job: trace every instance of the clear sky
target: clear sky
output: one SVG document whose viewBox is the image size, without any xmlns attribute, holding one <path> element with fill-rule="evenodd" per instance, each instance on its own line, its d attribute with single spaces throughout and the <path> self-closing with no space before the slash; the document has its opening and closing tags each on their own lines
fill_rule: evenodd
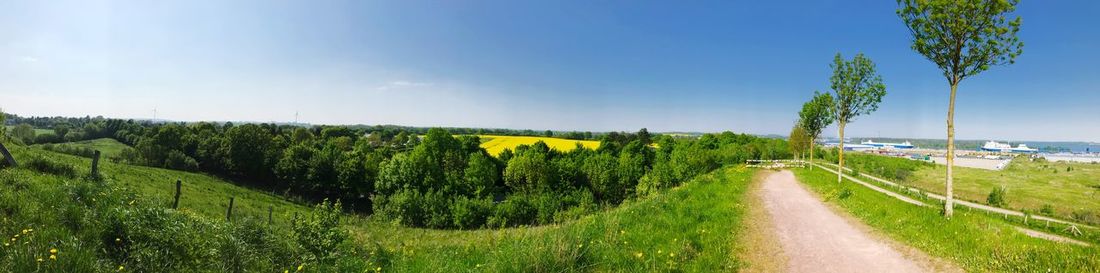
<svg viewBox="0 0 1100 273">
<path fill-rule="evenodd" d="M 0 1 L 0 108 L 21 115 L 102 116 L 128 118 L 150 118 L 155 107 L 159 118 L 186 121 L 202 120 L 293 121 L 297 111 L 302 122 L 333 124 L 379 124 L 579 130 L 722 131 L 787 134 L 801 105 L 816 90 L 828 90 L 829 63 L 838 51 L 848 57 L 862 51 L 876 62 L 889 92 L 879 110 L 848 125 L 848 135 L 944 138 L 948 85 L 935 66 L 909 48 L 909 34 L 895 14 L 895 1 L 783 1 L 430 1 L 144 1 L 122 2 L 76 1 Z M 1023 1 L 1016 14 L 1023 17 L 1024 52 L 1015 65 L 994 68 L 961 84 L 957 108 L 958 137 L 965 139 L 1066 140 L 1100 141 L 1100 30 L 1096 22 L 1100 1 Z"/>
</svg>

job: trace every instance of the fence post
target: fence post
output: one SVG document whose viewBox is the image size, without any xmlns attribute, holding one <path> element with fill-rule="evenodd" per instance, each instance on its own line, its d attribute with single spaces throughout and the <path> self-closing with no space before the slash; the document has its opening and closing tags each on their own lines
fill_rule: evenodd
<svg viewBox="0 0 1100 273">
<path fill-rule="evenodd" d="M 18 167 L 18 164 L 15 159 L 1 142 L 0 144 L 0 153 L 6 160 L 10 166 L 14 167 Z"/>
<path fill-rule="evenodd" d="M 99 176 L 98 168 L 98 164 L 101 154 L 100 150 L 95 150 L 94 153 L 92 160 L 91 170 L 91 174 L 94 178 Z"/>
<path fill-rule="evenodd" d="M 234 201 L 234 197 L 230 197 L 226 215 L 226 220 L 229 221 L 231 220 L 232 213 Z"/>
<path fill-rule="evenodd" d="M 268 223 L 270 226 L 273 222 L 273 206 L 269 206 L 268 213 Z"/>
<path fill-rule="evenodd" d="M 181 185 L 182 183 L 180 179 L 178 179 L 177 178 L 175 190 L 176 189 L 174 197 L 173 209 L 178 209 L 179 204 L 179 200 L 181 196 Z"/>
</svg>

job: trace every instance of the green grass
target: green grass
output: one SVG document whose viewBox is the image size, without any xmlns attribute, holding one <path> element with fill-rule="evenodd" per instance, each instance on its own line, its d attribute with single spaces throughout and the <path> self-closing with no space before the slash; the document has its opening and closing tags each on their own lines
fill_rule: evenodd
<svg viewBox="0 0 1100 273">
<path fill-rule="evenodd" d="M 1077 219 L 1095 225 L 1100 224 L 1100 195 L 1100 164 L 1095 164 L 1068 162 L 1034 162 L 1024 158 L 1017 158 L 1003 170 L 999 171 L 960 167 L 955 167 L 954 182 L 954 194 L 959 198 L 986 204 L 987 197 L 995 188 L 1003 186 L 1007 188 L 1006 208 L 1029 211 L 1037 214 L 1044 205 L 1051 205 L 1055 211 L 1054 216 L 1062 218 L 1073 219 L 1073 213 L 1090 212 L 1097 216 L 1092 219 Z M 918 170 L 910 180 L 911 185 L 927 191 L 942 193 L 946 172 L 944 166 L 937 166 L 933 168 L 925 168 Z M 1073 170 L 1067 172 L 1067 167 Z"/>
<path fill-rule="evenodd" d="M 742 232 L 740 220 L 743 214 L 747 191 L 753 172 L 740 168 L 725 168 L 692 180 L 680 187 L 652 197 L 628 202 L 616 208 L 590 215 L 575 221 L 557 225 L 489 230 L 434 230 L 401 227 L 354 215 L 345 216 L 343 224 L 357 244 L 372 251 L 368 256 L 386 271 L 421 272 L 544 272 L 577 271 L 702 271 L 733 270 L 745 266 L 735 253 Z M 275 226 L 284 226 L 295 212 L 305 217 L 310 208 L 275 195 L 237 186 L 213 176 L 155 168 L 102 162 L 101 170 L 106 178 L 134 195 L 129 198 L 142 206 L 169 207 L 174 190 L 174 180 L 184 180 L 180 211 L 222 223 L 229 196 L 235 196 L 234 219 L 247 218 L 266 220 L 268 206 L 275 208 Z M 18 159 L 41 157 L 72 167 L 81 175 L 89 172 L 90 159 L 23 146 L 8 147 Z M 31 179 L 31 184 L 69 184 L 65 178 L 37 173 L 22 168 L 11 170 Z M 11 201 L 19 203 L 50 199 L 42 196 Z M 84 262 L 94 262 L 94 254 L 86 253 Z M 72 243 L 95 238 L 76 238 Z"/>
<path fill-rule="evenodd" d="M 730 271 L 743 267 L 743 261 L 734 255 L 741 232 L 741 222 L 748 188 L 752 175 L 752 171 L 736 168 L 725 168 L 693 180 L 681 187 L 654 197 L 627 203 L 617 208 L 587 216 L 576 221 L 558 225 L 497 230 L 449 231 L 401 228 L 376 223 L 357 229 L 361 242 L 380 245 L 393 256 L 390 265 L 392 270 L 414 272 L 521 272 L 604 271 L 630 272 L 679 271 L 699 272 Z"/>
<path fill-rule="evenodd" d="M 170 207 L 175 191 L 175 180 L 180 179 L 183 183 L 179 209 L 191 212 L 214 219 L 224 219 L 230 196 L 235 198 L 233 217 L 250 217 L 267 219 L 268 207 L 274 207 L 273 215 L 276 223 L 287 223 L 295 212 L 303 214 L 309 211 L 308 207 L 288 200 L 280 196 L 238 186 L 226 181 L 210 175 L 149 167 L 112 163 L 107 160 L 100 160 L 101 173 L 108 178 L 117 182 L 121 186 L 129 189 L 151 202 Z M 86 174 L 90 172 L 91 159 L 47 151 L 32 147 L 8 146 L 14 156 L 20 160 L 35 156 L 45 157 L 61 163 L 74 166 L 79 174 Z"/>
<path fill-rule="evenodd" d="M 812 190 L 826 197 L 834 195 L 847 187 L 853 194 L 846 198 L 822 198 L 849 212 L 856 218 L 896 240 L 917 248 L 931 255 L 945 258 L 968 271 L 987 272 L 1045 272 L 1049 271 L 1094 272 L 1100 269 L 1100 250 L 1096 247 L 1085 247 L 1055 242 L 1029 237 L 1017 231 L 1012 225 L 998 217 L 956 209 L 956 215 L 950 220 L 944 219 L 937 207 L 918 207 L 846 181 L 843 185 L 836 183 L 836 175 L 820 169 L 811 170 L 794 170 L 800 181 Z M 1087 240 L 1095 242 L 1095 234 Z"/>
<path fill-rule="evenodd" d="M 52 133 L 55 131 L 51 129 L 47 129 L 35 128 L 33 129 L 36 135 L 38 135 L 48 133 Z M 16 127 L 15 125 L 8 125 L 6 126 L 8 130 L 9 131 L 10 131 Z"/>
<path fill-rule="evenodd" d="M 101 155 L 104 159 L 116 156 L 121 153 L 122 149 L 129 148 L 129 146 L 114 139 L 110 138 L 99 138 L 101 139 L 86 140 L 82 141 L 61 143 L 52 145 L 59 146 L 67 146 L 75 148 L 86 148 L 101 151 Z M 32 147 L 40 147 L 42 144 L 32 145 Z"/>
</svg>

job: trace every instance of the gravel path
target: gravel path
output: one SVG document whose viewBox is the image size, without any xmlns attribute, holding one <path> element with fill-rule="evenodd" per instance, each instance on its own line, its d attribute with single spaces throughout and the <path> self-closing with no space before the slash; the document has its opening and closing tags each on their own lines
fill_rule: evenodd
<svg viewBox="0 0 1100 273">
<path fill-rule="evenodd" d="M 788 257 L 787 272 L 926 272 L 919 264 L 909 259 L 885 243 L 874 239 L 829 209 L 818 199 L 799 184 L 791 171 L 781 171 L 769 175 L 765 180 L 761 192 L 766 209 L 772 220 L 781 246 Z"/>
</svg>

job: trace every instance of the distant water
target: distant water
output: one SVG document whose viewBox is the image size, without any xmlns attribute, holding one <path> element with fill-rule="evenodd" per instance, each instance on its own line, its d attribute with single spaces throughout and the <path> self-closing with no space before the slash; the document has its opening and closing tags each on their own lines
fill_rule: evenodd
<svg viewBox="0 0 1100 273">
<path fill-rule="evenodd" d="M 993 140 L 1003 143 L 1007 143 L 1014 147 L 1021 143 L 1026 145 L 1031 148 L 1039 149 L 1042 153 L 1056 153 L 1060 152 L 1083 153 L 1100 153 L 1100 143 L 1079 142 L 1061 142 L 1039 141 L 1017 141 Z M 914 139 L 892 138 L 850 138 L 848 143 L 858 143 L 861 141 L 870 139 L 879 142 L 899 142 L 908 141 L 920 148 L 941 149 L 946 149 L 946 140 L 940 139 Z M 956 149 L 963 150 L 978 150 L 987 140 L 955 140 Z M 835 141 L 835 138 L 831 140 Z"/>
</svg>

